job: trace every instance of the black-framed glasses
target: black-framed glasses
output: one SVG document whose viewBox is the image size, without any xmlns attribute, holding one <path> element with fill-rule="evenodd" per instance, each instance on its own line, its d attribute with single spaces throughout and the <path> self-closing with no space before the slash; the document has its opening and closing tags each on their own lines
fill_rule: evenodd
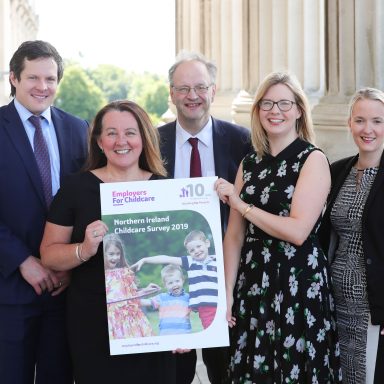
<svg viewBox="0 0 384 384">
<path fill-rule="evenodd" d="M 293 105 L 297 103 L 294 102 L 289 100 L 280 100 L 276 102 L 266 99 L 261 99 L 258 104 L 260 109 L 264 111 L 268 111 L 272 110 L 275 104 L 277 105 L 281 112 L 286 112 L 290 110 L 291 110 Z"/>
<path fill-rule="evenodd" d="M 182 95 L 188 95 L 192 89 L 193 89 L 196 94 L 201 95 L 206 94 L 208 91 L 211 85 L 207 86 L 203 85 L 198 85 L 194 87 L 185 86 L 175 87 L 177 86 L 172 86 L 172 87 L 175 91 L 176 92 Z"/>
</svg>

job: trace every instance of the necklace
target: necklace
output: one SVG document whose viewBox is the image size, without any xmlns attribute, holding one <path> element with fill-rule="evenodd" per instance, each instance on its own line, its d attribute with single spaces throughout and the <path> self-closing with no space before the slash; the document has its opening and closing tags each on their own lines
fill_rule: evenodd
<svg viewBox="0 0 384 384">
<path fill-rule="evenodd" d="M 359 192 L 362 181 L 364 175 L 364 171 L 371 168 L 377 168 L 380 166 L 378 165 L 373 167 L 361 168 L 360 169 L 359 164 L 358 160 L 355 167 L 356 173 L 355 179 L 356 185 L 356 190 Z"/>
</svg>

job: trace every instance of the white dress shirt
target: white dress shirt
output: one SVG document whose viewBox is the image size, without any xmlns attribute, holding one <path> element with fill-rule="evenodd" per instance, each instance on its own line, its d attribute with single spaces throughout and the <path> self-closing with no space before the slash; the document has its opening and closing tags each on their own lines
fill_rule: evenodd
<svg viewBox="0 0 384 384">
<path fill-rule="evenodd" d="M 198 147 L 201 161 L 202 175 L 203 177 L 210 176 L 215 176 L 214 152 L 213 149 L 212 124 L 212 119 L 210 118 L 208 122 L 196 136 L 193 136 L 181 127 L 180 123 L 176 121 L 176 137 L 175 160 L 174 178 L 190 178 L 190 162 L 192 147 L 188 141 L 190 137 L 198 138 Z"/>
<path fill-rule="evenodd" d="M 52 187 L 52 196 L 54 196 L 59 188 L 60 184 L 60 163 L 58 143 L 56 134 L 51 115 L 51 109 L 49 108 L 40 114 L 43 118 L 41 122 L 42 131 L 49 151 L 51 169 Z M 14 104 L 22 122 L 32 148 L 34 149 L 33 141 L 34 141 L 35 128 L 32 123 L 28 120 L 32 113 L 27 109 L 15 98 L 14 100 Z"/>
</svg>

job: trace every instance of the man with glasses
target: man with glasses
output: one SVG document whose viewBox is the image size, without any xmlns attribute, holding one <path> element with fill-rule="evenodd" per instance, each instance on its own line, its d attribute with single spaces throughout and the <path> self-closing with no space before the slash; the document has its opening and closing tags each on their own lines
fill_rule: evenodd
<svg viewBox="0 0 384 384">
<path fill-rule="evenodd" d="M 234 182 L 239 165 L 244 156 L 252 150 L 248 129 L 223 121 L 213 118 L 210 114 L 210 108 L 215 96 L 216 88 L 215 81 L 217 69 L 213 63 L 206 60 L 202 55 L 195 53 L 182 52 L 169 70 L 170 95 L 177 111 L 177 120 L 159 128 L 162 155 L 170 178 L 185 178 L 197 176 L 218 176 Z M 204 362 L 207 368 L 209 380 L 214 384 L 222 383 L 226 376 L 226 370 L 229 364 L 227 348 L 207 348 L 202 351 Z M 192 382 L 195 374 L 196 352 L 192 351 L 188 353 L 176 355 L 177 363 L 177 382 L 181 384 L 188 384 Z M 191 153 L 193 149 L 191 140 L 196 139 L 199 162 L 199 172 L 195 173 L 191 164 Z M 221 203 L 221 220 L 223 235 L 226 229 L 229 213 L 229 207 Z"/>
</svg>

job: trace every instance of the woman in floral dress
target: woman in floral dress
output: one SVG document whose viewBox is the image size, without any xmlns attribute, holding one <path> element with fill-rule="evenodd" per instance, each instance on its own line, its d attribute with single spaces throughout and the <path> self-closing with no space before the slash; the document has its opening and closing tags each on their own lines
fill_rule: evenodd
<svg viewBox="0 0 384 384">
<path fill-rule="evenodd" d="M 231 360 L 229 370 L 229 382 L 266 384 L 279 383 L 322 383 L 341 383 L 341 370 L 339 364 L 339 348 L 335 324 L 327 261 L 318 241 L 316 233 L 330 187 L 330 175 L 328 162 L 324 154 L 313 145 L 313 129 L 308 102 L 300 85 L 292 75 L 277 72 L 271 74 L 260 84 L 252 110 L 252 141 L 255 151 L 247 155 L 240 166 L 234 186 L 221 178 L 215 184 L 221 200 L 231 206 L 229 223 L 224 242 L 224 254 L 228 309 L 227 317 L 231 330 Z"/>
<path fill-rule="evenodd" d="M 124 255 L 124 248 L 121 240 L 117 235 L 109 234 L 104 237 L 104 258 L 106 285 L 107 306 L 109 335 L 110 339 L 117 339 L 135 337 L 152 336 L 153 332 L 149 321 L 139 306 L 139 297 L 147 292 L 156 291 L 156 287 L 153 283 L 144 289 L 138 290 L 135 280 L 135 274 L 128 265 Z"/>
</svg>

